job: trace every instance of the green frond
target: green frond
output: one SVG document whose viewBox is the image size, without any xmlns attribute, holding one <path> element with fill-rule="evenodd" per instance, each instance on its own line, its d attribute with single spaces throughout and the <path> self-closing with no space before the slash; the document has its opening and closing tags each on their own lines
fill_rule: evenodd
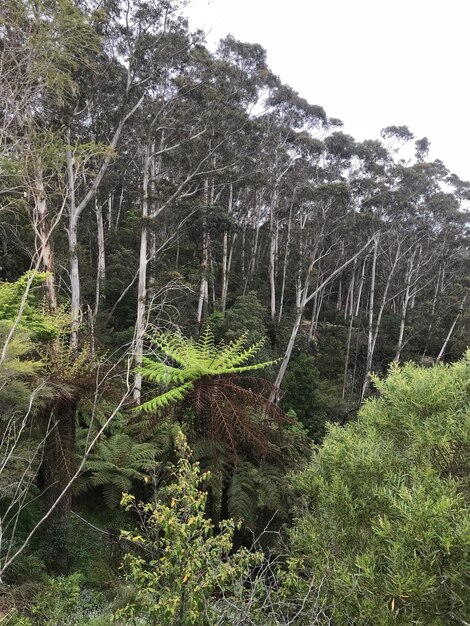
<svg viewBox="0 0 470 626">
<path fill-rule="evenodd" d="M 166 408 L 171 404 L 181 401 L 185 398 L 187 392 L 193 388 L 192 383 L 186 383 L 157 396 L 139 406 L 136 410 L 147 412 L 154 412 Z"/>
<path fill-rule="evenodd" d="M 262 462 L 257 469 L 257 474 L 256 478 L 258 485 L 258 489 L 260 496 L 260 504 L 267 507 L 269 510 L 284 514 L 286 513 L 286 494 L 288 490 L 285 471 L 283 467 L 266 462 Z"/>
<path fill-rule="evenodd" d="M 137 369 L 146 380 L 159 384 L 168 385 L 176 383 L 180 384 L 185 382 L 187 378 L 187 371 L 173 367 L 161 362 L 151 360 L 147 358 L 144 358 L 142 367 Z"/>
<path fill-rule="evenodd" d="M 275 363 L 275 361 L 246 365 L 249 360 L 257 353 L 265 341 L 261 340 L 246 348 L 246 333 L 227 344 L 215 344 L 213 332 L 207 327 L 197 342 L 192 338 L 187 338 L 180 334 L 159 333 L 152 339 L 163 356 L 163 360 L 154 360 L 147 357 L 143 359 L 143 364 L 138 370 L 145 380 L 170 389 L 137 407 L 139 411 L 154 412 L 165 409 L 171 404 L 181 402 L 193 387 L 192 383 L 204 377 L 236 374 L 263 369 Z M 164 358 L 171 360 L 176 366 L 165 363 Z"/>
<path fill-rule="evenodd" d="M 126 432 L 116 432 L 102 438 L 85 464 L 84 472 L 75 485 L 74 492 L 79 495 L 97 487 L 101 487 L 107 504 L 113 506 L 119 503 L 122 491 L 126 492 L 132 489 L 133 481 L 147 481 L 149 472 L 155 467 L 155 462 L 157 450 L 153 443 L 140 443 L 136 441 Z M 82 438 L 87 429 L 80 429 Z M 121 428 L 125 428 L 126 424 L 122 421 Z"/>
<path fill-rule="evenodd" d="M 258 502 L 257 501 L 256 476 L 255 468 L 249 462 L 245 462 L 238 465 L 232 476 L 228 493 L 228 505 L 230 516 L 236 521 L 243 521 L 247 527 L 253 527 Z"/>
<path fill-rule="evenodd" d="M 112 485 L 105 485 L 103 488 L 103 498 L 108 508 L 117 508 L 120 502 L 122 495 L 122 493 L 126 491 L 126 489 L 120 489 L 116 486 Z M 129 489 L 130 485 L 126 488 Z"/>
</svg>

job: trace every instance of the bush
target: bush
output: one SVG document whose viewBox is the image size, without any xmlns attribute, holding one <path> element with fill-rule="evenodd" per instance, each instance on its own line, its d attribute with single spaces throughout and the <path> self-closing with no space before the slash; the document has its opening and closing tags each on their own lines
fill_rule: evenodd
<svg viewBox="0 0 470 626">
<path fill-rule="evenodd" d="M 470 452 L 470 353 L 461 361 L 451 366 L 441 365 L 426 370 L 410 363 L 401 368 L 393 366 L 385 382 L 375 381 L 381 396 L 365 403 L 357 422 L 345 428 L 333 426 L 307 469 L 293 479 L 303 506 L 291 535 L 293 553 L 311 577 L 321 580 L 321 602 L 328 610 L 335 624 L 361 624 L 366 625 L 397 624 L 444 625 L 469 622 L 470 616 L 470 568 L 470 492 L 469 488 Z"/>
<path fill-rule="evenodd" d="M 133 496 L 125 494 L 122 502 L 126 509 L 135 511 L 143 522 L 140 532 L 123 532 L 122 537 L 135 546 L 136 552 L 127 554 L 124 561 L 127 581 L 134 590 L 134 597 L 114 613 L 116 621 L 127 625 L 136 624 L 145 624 L 157 626 L 201 626 L 214 624 L 216 612 L 214 598 L 220 594 L 228 594 L 240 579 L 246 580 L 252 567 L 259 563 L 262 555 L 249 553 L 245 548 L 232 553 L 235 525 L 232 520 L 222 521 L 216 534 L 213 521 L 205 516 L 207 494 L 199 489 L 209 476 L 200 473 L 199 465 L 190 460 L 190 450 L 181 431 L 176 440 L 180 458 L 174 472 L 176 482 L 160 492 L 156 504 L 137 502 Z"/>
</svg>

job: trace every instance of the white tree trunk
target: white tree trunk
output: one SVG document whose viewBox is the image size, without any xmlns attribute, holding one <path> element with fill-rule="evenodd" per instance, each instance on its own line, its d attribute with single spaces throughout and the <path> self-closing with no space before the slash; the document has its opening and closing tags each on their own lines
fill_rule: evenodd
<svg viewBox="0 0 470 626">
<path fill-rule="evenodd" d="M 369 385 L 372 365 L 373 349 L 373 329 L 374 307 L 377 259 L 378 251 L 379 237 L 377 236 L 374 244 L 372 265 L 371 274 L 371 280 L 369 302 L 368 331 L 368 335 L 367 354 L 365 374 L 360 400 L 363 400 Z"/>
<path fill-rule="evenodd" d="M 464 309 L 467 297 L 466 295 L 462 301 L 458 312 L 450 328 L 445 340 L 439 353 L 436 359 L 436 363 L 439 363 L 443 357 L 449 341 L 454 331 L 457 324 L 458 320 L 462 313 Z"/>
<path fill-rule="evenodd" d="M 147 284 L 148 221 L 149 209 L 149 198 L 148 193 L 149 189 L 150 167 L 150 148 L 148 144 L 145 148 L 142 189 L 142 221 L 139 260 L 139 268 L 137 298 L 137 311 L 134 344 L 134 362 L 137 367 L 141 367 L 143 355 L 144 338 L 146 327 L 146 306 Z M 140 373 L 136 371 L 134 382 L 133 399 L 139 405 L 141 396 L 142 377 Z"/>
<path fill-rule="evenodd" d="M 401 312 L 399 335 L 397 345 L 397 350 L 394 359 L 395 362 L 399 362 L 401 358 L 401 354 L 404 344 L 404 335 L 407 313 L 408 307 L 410 300 L 410 290 L 414 266 L 414 261 L 416 249 L 410 257 L 405 279 L 405 291 L 403 296 Z"/>
<path fill-rule="evenodd" d="M 53 249 L 51 241 L 52 233 L 48 211 L 47 199 L 44 184 L 42 167 L 38 165 L 35 175 L 33 219 L 33 225 L 35 233 L 36 242 L 35 246 L 39 257 L 39 266 L 43 272 L 48 273 L 45 282 L 45 288 L 49 311 L 54 314 L 57 310 L 57 299 L 54 275 Z"/>
<path fill-rule="evenodd" d="M 290 244 L 291 225 L 292 217 L 293 202 L 291 202 L 288 220 L 286 240 L 284 257 L 283 264 L 282 281 L 280 299 L 278 318 L 278 324 L 280 324 L 282 319 L 284 299 L 287 271 L 288 260 Z"/>
<path fill-rule="evenodd" d="M 97 267 L 96 290 L 94 316 L 98 315 L 100 304 L 104 297 L 103 294 L 103 285 L 106 278 L 105 244 L 104 235 L 104 227 L 102 207 L 99 203 L 95 201 L 95 205 L 97 222 L 97 232 L 98 252 Z"/>
</svg>

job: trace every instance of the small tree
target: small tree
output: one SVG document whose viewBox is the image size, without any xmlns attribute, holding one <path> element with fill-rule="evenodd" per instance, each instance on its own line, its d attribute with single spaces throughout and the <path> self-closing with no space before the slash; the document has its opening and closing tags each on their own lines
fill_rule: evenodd
<svg viewBox="0 0 470 626">
<path fill-rule="evenodd" d="M 141 624 L 143 619 L 150 626 L 202 626 L 216 623 L 216 594 L 226 593 L 241 580 L 247 580 L 250 570 L 262 560 L 262 555 L 241 549 L 232 554 L 234 526 L 232 519 L 221 522 L 216 535 L 212 520 L 205 516 L 207 494 L 200 490 L 203 482 L 208 478 L 207 474 L 201 474 L 198 463 L 191 462 L 191 452 L 184 436 L 180 431 L 175 440 L 180 457 L 174 470 L 174 482 L 158 493 L 153 503 L 136 502 L 134 495 L 123 494 L 122 503 L 127 511 L 134 510 L 141 519 L 141 534 L 124 530 L 121 535 L 136 546 L 137 552 L 126 554 L 124 561 L 126 579 L 135 589 L 134 598 L 114 614 L 114 619 L 129 624 Z"/>
<path fill-rule="evenodd" d="M 159 352 L 159 359 L 144 358 L 141 370 L 143 378 L 167 389 L 141 405 L 138 409 L 144 412 L 158 414 L 175 405 L 179 405 L 182 414 L 187 410 L 193 411 L 195 433 L 214 442 L 222 442 L 227 445 L 232 453 L 236 454 L 241 443 L 247 443 L 265 455 L 269 449 L 269 430 L 289 422 L 287 416 L 269 397 L 273 391 L 273 386 L 269 381 L 245 374 L 268 367 L 273 362 L 249 363 L 263 345 L 264 339 L 246 347 L 246 334 L 226 344 L 221 343 L 216 346 L 211 330 L 207 329 L 198 341 L 177 334 L 159 333 L 154 339 Z"/>
</svg>

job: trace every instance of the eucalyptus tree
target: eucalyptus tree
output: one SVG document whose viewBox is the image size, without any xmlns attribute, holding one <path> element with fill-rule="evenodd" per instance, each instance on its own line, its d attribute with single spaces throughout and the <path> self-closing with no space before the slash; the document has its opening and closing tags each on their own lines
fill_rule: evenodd
<svg viewBox="0 0 470 626">
<path fill-rule="evenodd" d="M 68 106 L 77 92 L 75 73 L 78 67 L 87 63 L 96 50 L 97 40 L 90 22 L 73 2 L 30 2 L 26 0 L 8 0 L 2 6 L 1 39 L 1 53 L 2 57 L 0 82 L 2 94 L 0 143 L 3 169 L 10 173 L 14 186 L 7 198 L 14 209 L 20 210 L 27 204 L 35 241 L 32 265 L 47 272 L 46 291 L 50 311 L 57 310 L 57 295 L 53 276 L 54 260 L 52 237 L 64 211 L 67 188 L 65 165 L 66 146 L 57 117 L 58 112 Z"/>
<path fill-rule="evenodd" d="M 285 177 L 300 155 L 297 149 L 298 140 L 302 141 L 305 136 L 325 131 L 329 126 L 329 122 L 325 112 L 321 106 L 312 105 L 302 98 L 292 89 L 286 85 L 278 84 L 271 89 L 266 100 L 267 111 L 263 116 L 262 121 L 264 128 L 265 139 L 263 143 L 263 151 L 259 158 L 266 168 L 268 173 L 269 197 L 267 201 L 269 208 L 269 262 L 270 308 L 271 319 L 274 323 L 278 306 L 277 289 L 278 267 L 279 237 L 279 226 L 278 213 L 281 208 L 282 196 L 282 184 Z"/>
</svg>

